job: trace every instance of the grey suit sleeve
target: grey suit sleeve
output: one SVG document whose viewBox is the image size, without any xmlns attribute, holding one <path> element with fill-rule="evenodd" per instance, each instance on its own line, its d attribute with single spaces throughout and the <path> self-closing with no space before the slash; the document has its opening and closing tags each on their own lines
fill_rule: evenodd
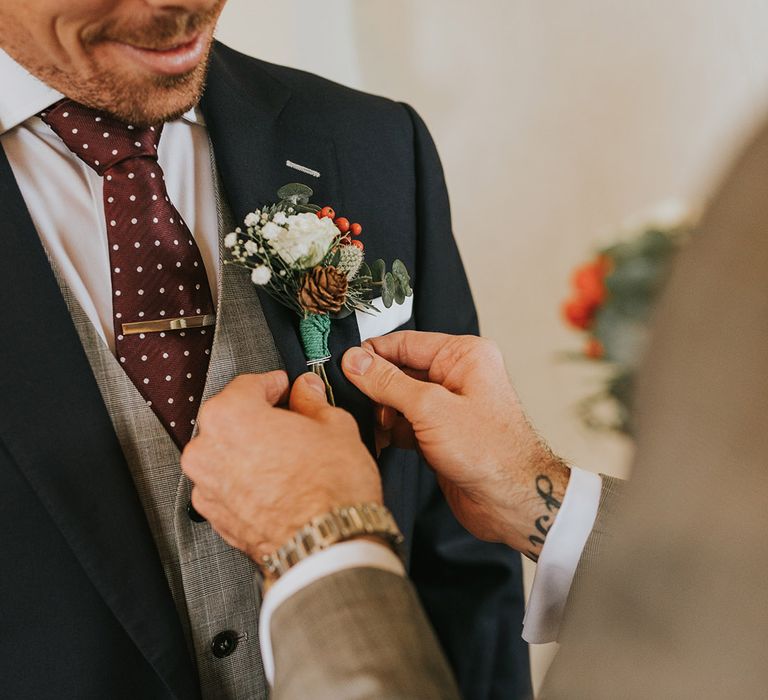
<svg viewBox="0 0 768 700">
<path fill-rule="evenodd" d="M 601 475 L 602 485 L 600 500 L 597 514 L 594 525 L 585 545 L 572 583 L 564 613 L 564 619 L 568 617 L 574 598 L 578 596 L 581 589 L 599 559 L 601 549 L 606 539 L 610 538 L 613 530 L 611 523 L 620 508 L 625 481 L 612 477 Z"/>
<path fill-rule="evenodd" d="M 344 571 L 322 579 L 298 592 L 277 609 L 271 620 L 271 635 L 275 664 L 274 700 L 365 700 L 458 700 L 459 695 L 453 676 L 409 580 L 393 573 L 371 568 L 361 568 Z"/>
</svg>

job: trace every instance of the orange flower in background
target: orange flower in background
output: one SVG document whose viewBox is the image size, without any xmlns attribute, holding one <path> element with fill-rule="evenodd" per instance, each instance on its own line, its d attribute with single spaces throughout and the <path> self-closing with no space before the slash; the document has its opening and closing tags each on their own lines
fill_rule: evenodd
<svg viewBox="0 0 768 700">
<path fill-rule="evenodd" d="M 574 298 L 565 302 L 563 306 L 563 314 L 566 321 L 574 327 L 580 330 L 586 330 L 593 324 L 595 309 L 591 303 L 581 298 Z"/>
<path fill-rule="evenodd" d="M 603 303 L 607 295 L 607 291 L 605 283 L 606 271 L 604 263 L 599 260 L 598 261 L 579 267 L 574 273 L 572 281 L 574 287 L 582 298 L 597 306 Z"/>
<path fill-rule="evenodd" d="M 585 330 L 591 327 L 598 309 L 606 300 L 608 293 L 605 281 L 611 269 L 612 263 L 607 256 L 601 255 L 594 261 L 576 269 L 572 278 L 572 285 L 574 289 L 574 295 L 563 305 L 563 314 L 567 322 L 579 330 Z"/>
</svg>

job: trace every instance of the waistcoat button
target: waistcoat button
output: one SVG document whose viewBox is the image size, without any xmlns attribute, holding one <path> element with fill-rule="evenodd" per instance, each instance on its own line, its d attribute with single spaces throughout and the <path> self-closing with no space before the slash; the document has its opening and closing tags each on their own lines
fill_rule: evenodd
<svg viewBox="0 0 768 700">
<path fill-rule="evenodd" d="M 227 630 L 216 635 L 213 639 L 211 645 L 212 654 L 217 658 L 224 658 L 232 654 L 235 650 L 238 644 L 238 638 L 239 636 L 235 631 Z"/>
<path fill-rule="evenodd" d="M 191 501 L 187 504 L 187 512 L 188 516 L 193 522 L 197 523 L 201 523 L 206 522 L 206 518 L 196 511 Z"/>
</svg>

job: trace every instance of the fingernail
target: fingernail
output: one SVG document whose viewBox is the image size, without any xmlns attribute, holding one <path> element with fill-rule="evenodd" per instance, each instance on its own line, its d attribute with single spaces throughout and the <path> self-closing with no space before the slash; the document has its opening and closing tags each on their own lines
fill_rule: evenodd
<svg viewBox="0 0 768 700">
<path fill-rule="evenodd" d="M 311 389 L 315 390 L 323 395 L 326 393 L 326 388 L 324 383 L 322 379 L 317 375 L 313 373 L 308 373 L 304 375 L 304 380 Z"/>
<path fill-rule="evenodd" d="M 385 406 L 380 406 L 377 412 L 377 421 L 380 427 L 385 430 L 391 430 L 394 425 L 395 413 L 393 409 Z"/>
<path fill-rule="evenodd" d="M 361 376 L 365 374 L 373 363 L 373 359 L 372 355 L 361 348 L 351 348 L 345 355 L 343 360 L 344 368 L 353 374 Z"/>
</svg>

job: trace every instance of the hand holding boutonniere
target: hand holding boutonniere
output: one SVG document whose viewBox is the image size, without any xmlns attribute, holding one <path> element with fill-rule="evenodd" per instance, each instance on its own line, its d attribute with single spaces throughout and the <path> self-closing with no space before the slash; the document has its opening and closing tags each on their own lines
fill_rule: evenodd
<svg viewBox="0 0 768 700">
<path fill-rule="evenodd" d="M 228 262 L 251 270 L 251 280 L 280 303 L 296 312 L 299 318 L 299 330 L 308 366 L 325 381 L 330 403 L 334 403 L 333 394 L 324 366 L 331 358 L 328 345 L 333 319 L 343 318 L 357 311 L 374 314 L 379 312 L 371 301 L 380 295 L 385 308 L 390 308 L 393 303 L 401 304 L 413 294 L 407 269 L 399 259 L 394 261 L 391 271 L 387 271 L 385 261 L 377 260 L 369 266 L 365 261 L 364 245 L 359 239 L 363 228 L 343 217 L 338 217 L 331 207 L 320 207 L 310 202 L 313 191 L 305 185 L 289 184 L 279 190 L 277 203 L 252 212 L 245 218 L 244 226 L 225 236 L 225 246 L 231 251 Z"/>
</svg>

